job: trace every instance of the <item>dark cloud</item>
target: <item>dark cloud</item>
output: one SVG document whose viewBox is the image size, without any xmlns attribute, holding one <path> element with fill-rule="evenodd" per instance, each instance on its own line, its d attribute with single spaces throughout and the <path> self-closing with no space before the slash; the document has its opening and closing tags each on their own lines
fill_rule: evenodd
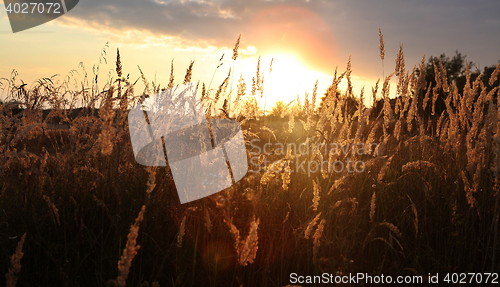
<svg viewBox="0 0 500 287">
<path fill-rule="evenodd" d="M 207 45 L 232 47 L 239 34 L 243 33 L 242 40 L 247 45 L 256 46 L 259 51 L 272 50 L 272 45 L 294 47 L 296 53 L 322 54 L 310 61 L 324 62 L 324 66 L 332 65 L 335 60 L 333 54 L 338 53 L 343 64 L 347 59 L 347 54 L 355 54 L 360 61 L 374 60 L 378 54 L 378 27 L 382 27 L 387 51 L 396 50 L 403 41 L 409 55 L 414 55 L 414 62 L 419 61 L 423 54 L 453 53 L 457 49 L 481 58 L 483 62 L 492 61 L 495 65 L 500 48 L 500 23 L 498 16 L 500 9 L 500 2 L 496 1 L 352 1 L 301 0 L 283 1 L 272 0 L 266 1 L 222 0 L 216 1 L 104 0 L 86 0 L 81 2 L 68 16 L 76 18 L 97 29 L 120 31 L 134 29 L 160 35 L 178 37 L 188 43 L 195 43 L 201 46 Z M 294 33 L 299 34 L 303 39 L 290 37 Z M 297 7 L 295 11 L 289 7 Z M 311 47 L 317 49 L 311 52 Z"/>
<path fill-rule="evenodd" d="M 98 0 L 81 1 L 78 7 L 69 16 L 74 17 L 86 22 L 99 29 L 130 30 L 128 29 L 144 30 L 159 35 L 179 37 L 192 41 L 204 41 L 209 43 L 228 44 L 229 40 L 233 42 L 240 33 L 246 22 L 251 16 L 263 6 L 269 5 L 264 2 L 228 1 L 154 1 L 110 0 L 104 1 Z"/>
</svg>

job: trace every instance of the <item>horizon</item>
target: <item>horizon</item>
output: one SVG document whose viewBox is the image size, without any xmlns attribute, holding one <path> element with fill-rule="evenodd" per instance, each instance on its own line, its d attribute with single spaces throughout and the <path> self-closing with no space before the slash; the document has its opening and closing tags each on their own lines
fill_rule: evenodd
<svg viewBox="0 0 500 287">
<path fill-rule="evenodd" d="M 126 1 L 114 2 L 82 1 L 64 16 L 28 30 L 12 33 L 5 9 L 0 9 L 0 39 L 9 45 L 0 45 L 0 54 L 7 55 L 0 66 L 0 78 L 9 78 L 14 70 L 19 73 L 18 78 L 29 85 L 39 79 L 58 74 L 57 80 L 62 83 L 70 74 L 83 81 L 85 70 L 90 76 L 98 65 L 99 82 L 103 83 L 110 77 L 116 78 L 115 68 L 116 50 L 120 49 L 124 75 L 129 74 L 132 82 L 140 77 L 139 66 L 148 81 L 167 85 L 173 60 L 176 85 L 183 79 L 190 62 L 194 60 L 193 81 L 203 82 L 212 89 L 216 89 L 232 69 L 230 88 L 235 90 L 241 74 L 249 88 L 255 75 L 258 57 L 261 57 L 260 69 L 264 72 L 265 99 L 260 104 L 261 108 L 269 109 L 279 100 L 289 103 L 299 96 L 302 102 L 306 91 L 311 95 L 317 79 L 319 96 L 330 86 L 336 66 L 340 74 L 345 69 L 350 56 L 352 60 L 352 77 L 354 94 L 358 95 L 363 85 L 368 92 L 376 81 L 393 70 L 395 57 L 402 42 L 407 68 L 419 63 L 422 57 L 439 56 L 443 53 L 450 57 L 457 51 L 467 56 L 467 60 L 475 63 L 480 71 L 487 66 L 496 65 L 500 59 L 500 22 L 493 11 L 500 11 L 500 3 L 489 1 L 474 3 L 451 1 L 436 3 L 409 2 L 405 3 L 363 1 L 354 3 L 295 1 L 271 1 L 232 2 L 228 1 L 159 1 L 138 3 Z M 384 62 L 379 55 L 379 26 L 382 31 L 386 51 Z M 239 34 L 241 38 L 237 61 L 230 59 Z M 395 96 L 395 78 L 391 82 L 391 97 Z M 345 79 L 339 87 L 344 91 L 346 87 Z M 137 92 L 143 87 L 139 80 Z M 222 66 L 217 68 L 222 54 Z M 268 70 L 272 59 L 273 71 Z M 472 12 L 478 17 L 468 17 Z"/>
</svg>

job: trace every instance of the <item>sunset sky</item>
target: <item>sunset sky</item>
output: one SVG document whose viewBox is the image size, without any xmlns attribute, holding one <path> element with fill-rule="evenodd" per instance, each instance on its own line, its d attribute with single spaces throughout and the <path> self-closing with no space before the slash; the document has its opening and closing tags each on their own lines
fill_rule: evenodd
<svg viewBox="0 0 500 287">
<path fill-rule="evenodd" d="M 330 83 L 336 66 L 343 72 L 351 54 L 354 86 L 354 91 L 357 95 L 364 84 L 367 93 L 383 73 L 379 50 L 379 26 L 384 36 L 385 44 L 385 75 L 393 71 L 398 47 L 403 43 L 406 65 L 409 70 L 424 56 L 438 56 L 443 53 L 451 57 L 458 50 L 482 70 L 484 66 L 496 65 L 500 59 L 500 1 L 494 1 L 362 1 L 273 1 L 223 0 L 219 1 L 117 0 L 81 0 L 75 8 L 62 17 L 34 28 L 16 33 L 12 32 L 4 4 L 0 1 L 0 78 L 9 76 L 14 69 L 19 72 L 18 78 L 29 84 L 39 78 L 58 74 L 60 82 L 74 69 L 83 74 L 78 64 L 82 61 L 88 74 L 92 76 L 92 67 L 98 63 L 103 47 L 109 42 L 106 55 L 107 63 L 100 66 L 99 73 L 103 84 L 115 66 L 116 48 L 120 49 L 124 71 L 134 82 L 139 76 L 138 64 L 148 79 L 167 86 L 172 58 L 174 62 L 176 83 L 181 83 L 191 60 L 195 60 L 192 80 L 209 83 L 219 60 L 224 53 L 223 64 L 216 72 L 211 88 L 216 89 L 234 65 L 235 78 L 232 86 L 236 90 L 237 80 L 242 73 L 249 92 L 257 64 L 257 58 L 261 56 L 261 68 L 264 72 L 267 107 L 277 100 L 292 101 L 298 93 L 302 99 L 305 91 L 312 93 L 315 81 L 319 81 L 318 93 L 322 95 Z M 242 34 L 238 59 L 233 64 L 232 51 L 239 34 Z M 273 70 L 269 74 L 269 63 L 273 57 Z"/>
</svg>

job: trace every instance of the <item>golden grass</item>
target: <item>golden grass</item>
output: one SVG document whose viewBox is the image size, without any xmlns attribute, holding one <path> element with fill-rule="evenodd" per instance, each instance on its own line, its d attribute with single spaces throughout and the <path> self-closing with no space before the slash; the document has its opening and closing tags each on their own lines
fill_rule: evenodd
<svg viewBox="0 0 500 287">
<path fill-rule="evenodd" d="M 488 79 L 473 74 L 467 64 L 463 88 L 450 80 L 444 65 L 440 60 L 433 63 L 435 84 L 426 82 L 425 59 L 408 71 L 401 44 L 394 71 L 378 80 L 371 89 L 372 107 L 364 106 L 364 89 L 356 96 L 352 86 L 351 56 L 344 72 L 335 75 L 330 86 L 317 105 L 317 83 L 304 102 L 282 103 L 270 117 L 258 107 L 256 98 L 264 92 L 264 74 L 259 61 L 250 92 L 240 75 L 234 102 L 227 90 L 234 66 L 216 90 L 201 82 L 201 98 L 209 117 L 232 118 L 240 122 L 248 149 L 251 139 L 262 139 L 261 143 L 366 144 L 365 154 L 315 152 L 301 155 L 261 154 L 253 161 L 262 168 L 224 192 L 180 206 L 169 167 L 144 168 L 135 162 L 128 134 L 127 111 L 141 99 L 162 89 L 158 83 L 150 82 L 139 68 L 146 90 L 134 95 L 134 83 L 124 78 L 121 57 L 117 49 L 116 78 L 99 89 L 98 74 L 70 90 L 68 81 L 58 86 L 48 77 L 29 88 L 17 81 L 17 73 L 2 81 L 8 92 L 8 101 L 16 102 L 25 110 L 17 115 L 13 105 L 0 105 L 0 208 L 5 214 L 0 225 L 9 239 L 28 232 L 31 240 L 21 239 L 9 266 L 5 263 L 1 265 L 7 271 L 7 286 L 35 284 L 28 274 L 36 274 L 41 285 L 83 285 L 101 286 L 119 270 L 120 277 L 110 282 L 123 286 L 159 281 L 159 285 L 264 286 L 287 285 L 290 272 L 304 271 L 310 274 L 356 272 L 399 275 L 410 269 L 413 274 L 425 275 L 431 272 L 500 272 L 498 225 L 500 206 L 500 107 L 498 82 L 499 64 Z M 331 163 L 348 159 L 366 162 L 365 172 L 304 172 L 297 168 L 298 161 L 318 161 Z M 190 82 L 195 75 L 192 61 L 182 82 Z M 390 96 L 390 79 L 397 77 L 397 97 Z M 379 29 L 381 61 L 386 57 L 383 36 Z M 167 88 L 175 86 L 173 60 Z M 14 249 L 8 239 L 1 239 L 2 250 Z M 238 57 L 239 37 L 232 54 L 233 66 Z M 127 232 L 127 241 L 121 256 L 117 250 Z M 339 90 L 340 81 L 347 81 L 347 91 Z M 224 61 L 222 56 L 213 75 L 221 68 Z M 23 243 L 26 251 L 20 273 Z M 50 128 L 63 123 L 68 129 Z M 133 211 L 143 207 L 138 215 Z"/>
<path fill-rule="evenodd" d="M 9 268 L 9 269 L 6 275 L 6 286 L 8 287 L 12 287 L 16 286 L 17 279 L 16 274 L 20 273 L 21 267 L 21 266 L 20 262 L 24 254 L 22 251 L 23 246 L 26 238 L 26 233 L 24 233 L 19 241 L 15 252 L 11 257 L 11 264 L 12 268 Z"/>
<path fill-rule="evenodd" d="M 133 225 L 131 225 L 129 233 L 127 237 L 126 247 L 124 249 L 119 262 L 118 263 L 118 270 L 120 271 L 120 275 L 118 276 L 117 281 L 120 287 L 126 286 L 126 281 L 129 274 L 132 261 L 135 256 L 140 248 L 140 245 L 137 245 L 137 239 L 139 227 L 144 218 L 144 214 L 146 207 L 144 204 L 140 212 Z"/>
</svg>

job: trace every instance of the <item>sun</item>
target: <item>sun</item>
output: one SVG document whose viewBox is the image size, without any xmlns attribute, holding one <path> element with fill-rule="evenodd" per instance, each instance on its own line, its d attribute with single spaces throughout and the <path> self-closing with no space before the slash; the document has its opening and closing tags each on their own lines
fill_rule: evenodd
<svg viewBox="0 0 500 287">
<path fill-rule="evenodd" d="M 274 53 L 287 53 L 297 58 L 307 65 L 325 73 L 333 73 L 338 60 L 336 57 L 336 44 L 335 35 L 331 28 L 325 19 L 313 11 L 306 8 L 295 5 L 284 4 L 270 7 L 261 11 L 254 16 L 251 21 L 249 33 L 245 37 L 246 40 L 253 44 L 262 55 Z"/>
<path fill-rule="evenodd" d="M 325 75 L 308 67 L 296 56 L 291 53 L 280 53 L 267 55 L 264 59 L 270 61 L 272 58 L 272 68 L 266 71 L 264 83 L 264 100 L 265 106 L 262 107 L 269 110 L 276 102 L 281 100 L 287 103 L 297 99 L 297 95 L 303 102 L 306 92 L 311 96 L 316 80 L 323 79 Z"/>
<path fill-rule="evenodd" d="M 270 111 L 278 101 L 282 101 L 287 104 L 298 99 L 303 104 L 307 92 L 309 101 L 311 101 L 316 82 L 318 82 L 316 100 L 315 104 L 317 106 L 324 92 L 328 87 L 332 80 L 332 76 L 319 71 L 310 65 L 301 54 L 283 49 L 277 49 L 263 54 L 260 57 L 259 75 L 264 77 L 262 98 L 258 91 L 255 96 L 260 110 Z M 242 75 L 244 75 L 245 81 L 249 92 L 251 90 L 253 79 L 256 75 L 256 69 L 257 57 L 254 57 L 245 59 L 245 63 L 242 67 Z"/>
</svg>

